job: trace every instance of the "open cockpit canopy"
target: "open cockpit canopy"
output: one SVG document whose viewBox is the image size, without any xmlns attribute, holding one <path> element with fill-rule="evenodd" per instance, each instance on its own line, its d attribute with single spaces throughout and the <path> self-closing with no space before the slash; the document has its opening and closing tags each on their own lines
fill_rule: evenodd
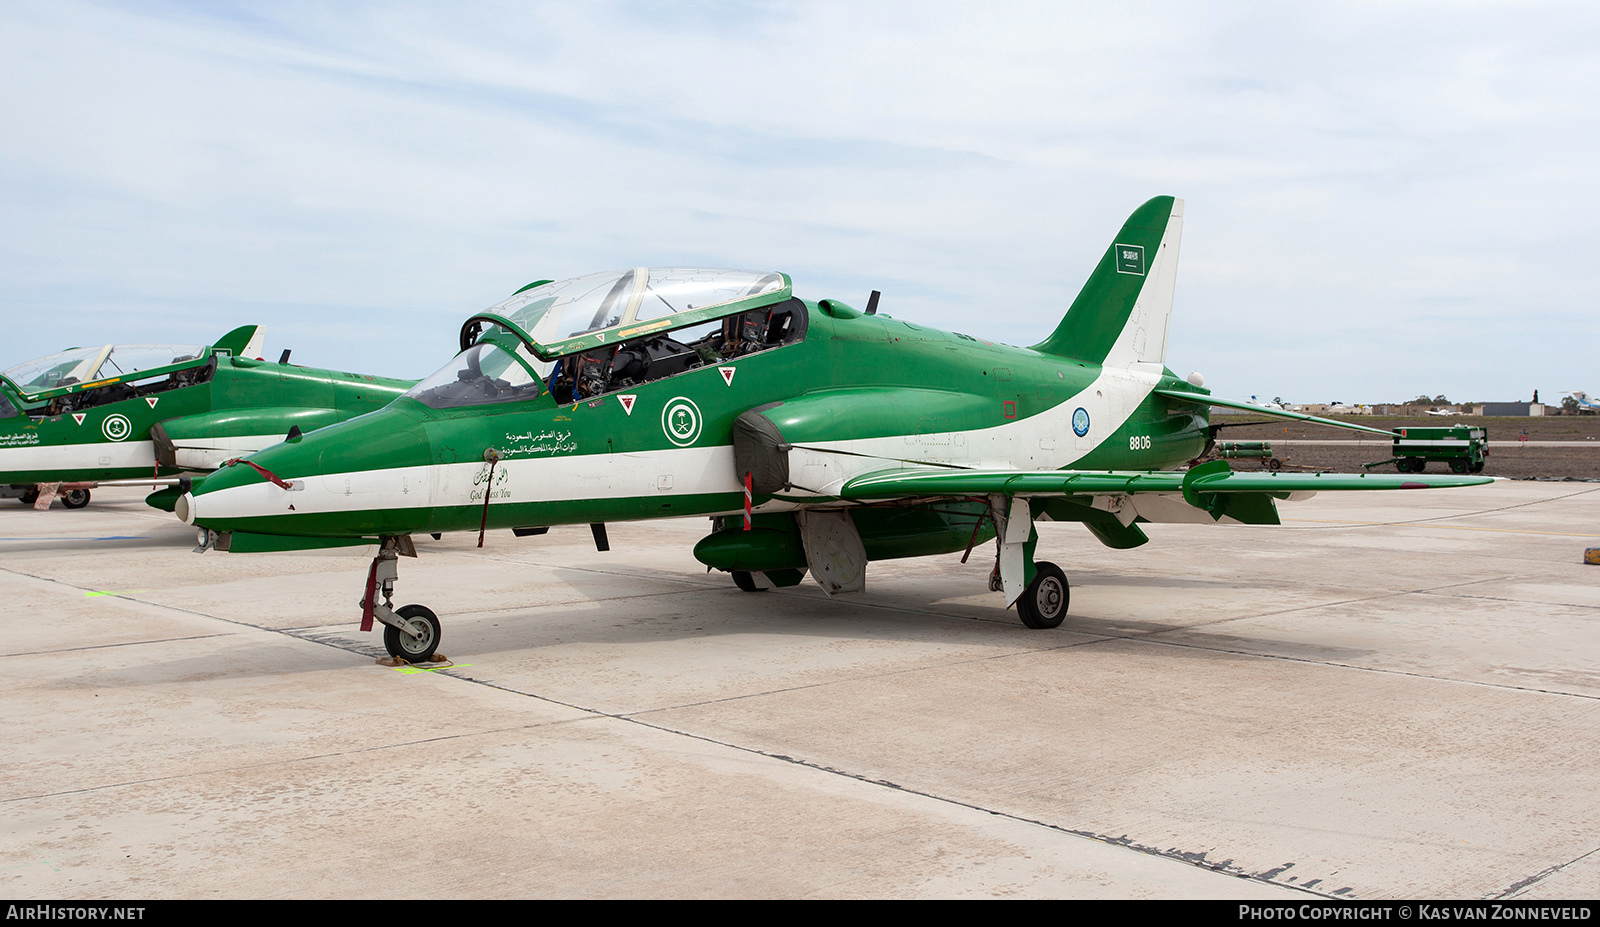
<svg viewBox="0 0 1600 927">
<path fill-rule="evenodd" d="M 637 267 L 630 270 L 601 272 L 561 281 L 542 281 L 525 287 L 510 298 L 469 319 L 460 333 L 462 351 L 497 327 L 513 335 L 543 361 L 645 335 L 673 330 L 790 299 L 793 285 L 787 275 L 775 272 L 675 267 L 657 268 Z"/>
<path fill-rule="evenodd" d="M 26 362 L 0 372 L 18 392 L 31 400 L 47 393 L 80 390 L 112 382 L 127 382 L 168 372 L 172 369 L 190 366 L 206 357 L 208 348 L 196 345 L 107 345 L 70 349 Z"/>
</svg>

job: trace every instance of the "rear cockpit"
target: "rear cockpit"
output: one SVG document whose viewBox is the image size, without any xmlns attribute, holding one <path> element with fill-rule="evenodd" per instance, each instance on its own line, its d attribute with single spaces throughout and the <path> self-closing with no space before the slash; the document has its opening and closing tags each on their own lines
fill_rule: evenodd
<svg viewBox="0 0 1600 927">
<path fill-rule="evenodd" d="M 792 297 L 792 282 L 782 273 L 708 269 L 639 267 L 624 271 L 601 272 L 558 282 L 540 281 L 468 320 L 461 331 L 461 355 L 406 394 L 435 409 L 524 400 L 548 395 L 555 404 L 564 405 L 673 376 L 803 339 L 808 318 L 803 302 Z"/>
<path fill-rule="evenodd" d="M 15 402 L 30 410 L 30 414 L 56 415 L 208 381 L 215 369 L 208 347 L 193 345 L 144 345 L 107 345 L 71 349 L 29 361 L 0 372 L 8 392 L 16 394 L 0 406 L 0 417 L 17 414 Z"/>
</svg>

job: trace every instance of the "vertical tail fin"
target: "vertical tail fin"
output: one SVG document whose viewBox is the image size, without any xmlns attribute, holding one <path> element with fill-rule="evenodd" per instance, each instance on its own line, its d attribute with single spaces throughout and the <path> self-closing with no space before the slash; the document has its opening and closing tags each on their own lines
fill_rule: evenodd
<svg viewBox="0 0 1600 927">
<path fill-rule="evenodd" d="M 1123 367 L 1137 362 L 1164 363 L 1183 220 L 1183 200 L 1162 195 L 1146 202 L 1130 216 L 1051 336 L 1031 349 L 1101 365 Z"/>
</svg>

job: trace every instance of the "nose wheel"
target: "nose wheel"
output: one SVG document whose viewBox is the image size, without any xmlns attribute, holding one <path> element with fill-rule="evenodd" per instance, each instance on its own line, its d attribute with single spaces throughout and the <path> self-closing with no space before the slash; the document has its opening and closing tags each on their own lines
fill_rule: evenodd
<svg viewBox="0 0 1600 927">
<path fill-rule="evenodd" d="M 435 614 L 424 606 L 416 604 L 401 607 L 395 614 L 405 624 L 406 630 L 393 626 L 386 626 L 384 633 L 385 646 L 390 655 L 413 664 L 431 662 L 441 637 L 441 626 Z"/>
</svg>

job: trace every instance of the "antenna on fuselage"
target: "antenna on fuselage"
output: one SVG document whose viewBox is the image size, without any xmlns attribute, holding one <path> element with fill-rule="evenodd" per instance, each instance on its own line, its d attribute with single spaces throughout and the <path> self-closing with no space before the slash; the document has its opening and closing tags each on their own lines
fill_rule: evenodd
<svg viewBox="0 0 1600 927">
<path fill-rule="evenodd" d="M 881 295 L 880 291 L 873 290 L 870 295 L 864 315 L 875 315 L 877 311 L 879 300 Z"/>
</svg>

